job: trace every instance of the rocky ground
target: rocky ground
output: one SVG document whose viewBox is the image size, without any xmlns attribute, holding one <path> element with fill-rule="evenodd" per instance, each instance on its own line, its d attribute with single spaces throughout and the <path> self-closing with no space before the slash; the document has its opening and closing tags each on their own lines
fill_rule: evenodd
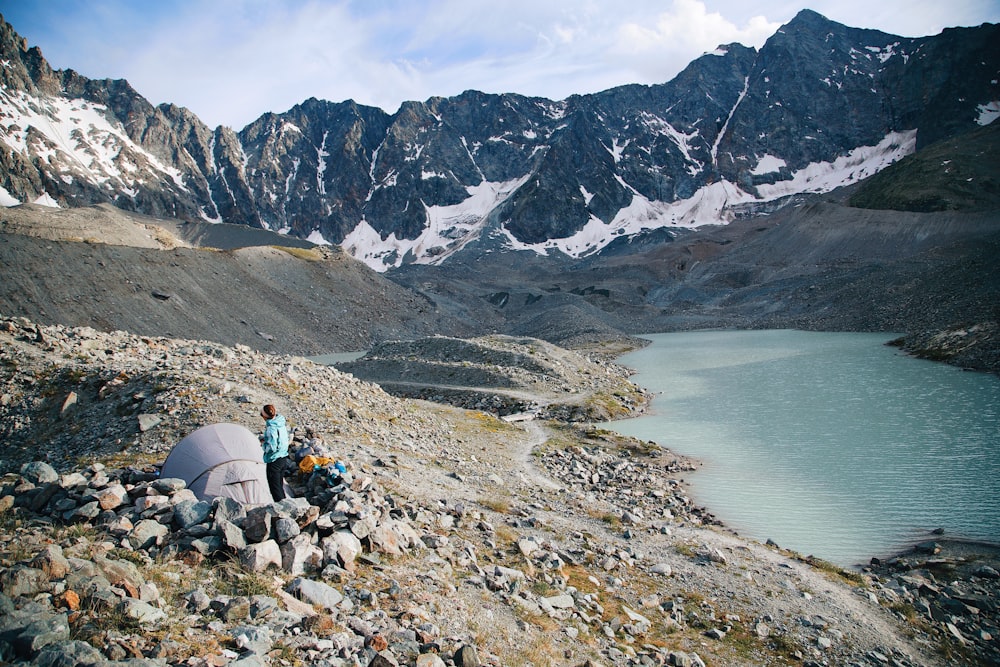
<svg viewBox="0 0 1000 667">
<path fill-rule="evenodd" d="M 976 549 L 936 554 L 942 543 L 855 573 L 734 535 L 688 499 L 684 479 L 697 465 L 649 443 L 619 437 L 584 424 L 542 420 L 508 423 L 492 414 L 391 397 L 375 385 L 298 357 L 274 356 L 240 346 L 37 325 L 22 319 L 0 320 L 0 436 L 3 440 L 0 500 L 0 661 L 54 665 L 627 665 L 917 665 L 998 664 L 996 557 Z M 156 477 L 156 465 L 182 436 L 205 424 L 226 421 L 260 429 L 259 404 L 275 403 L 295 428 L 295 452 L 324 451 L 347 463 L 346 475 L 292 475 L 296 499 L 257 508 L 200 502 L 179 482 Z"/>
<path fill-rule="evenodd" d="M 649 399 L 643 390 L 628 380 L 630 371 L 612 362 L 607 348 L 600 354 L 571 351 L 535 338 L 494 335 L 469 340 L 438 336 L 410 341 L 395 341 L 378 344 L 356 361 L 335 364 L 339 369 L 365 380 L 376 383 L 389 393 L 401 397 L 425 399 L 468 409 L 485 410 L 509 419 L 525 416 L 571 422 L 603 422 L 626 417 L 645 406 Z"/>
</svg>

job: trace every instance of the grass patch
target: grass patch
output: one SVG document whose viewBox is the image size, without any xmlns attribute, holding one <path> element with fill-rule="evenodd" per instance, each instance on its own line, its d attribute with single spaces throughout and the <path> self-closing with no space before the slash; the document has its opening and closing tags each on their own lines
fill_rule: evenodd
<svg viewBox="0 0 1000 667">
<path fill-rule="evenodd" d="M 828 561 L 811 556 L 801 556 L 795 553 L 794 557 L 798 560 L 805 563 L 818 570 L 833 575 L 847 583 L 856 587 L 863 586 L 867 584 L 865 577 L 860 573 L 842 568 Z"/>
<path fill-rule="evenodd" d="M 256 595 L 275 596 L 275 585 L 273 579 L 263 573 L 247 572 L 234 558 L 220 563 L 215 569 L 220 592 L 233 596 L 250 597 Z"/>
<path fill-rule="evenodd" d="M 305 248 L 281 246 L 271 246 L 274 248 L 290 255 L 304 261 L 317 262 L 323 260 L 323 253 L 317 248 Z"/>
<path fill-rule="evenodd" d="M 495 498 L 482 498 L 478 500 L 479 504 L 492 511 L 502 514 L 510 514 L 512 508 L 510 499 L 506 498 Z"/>
</svg>

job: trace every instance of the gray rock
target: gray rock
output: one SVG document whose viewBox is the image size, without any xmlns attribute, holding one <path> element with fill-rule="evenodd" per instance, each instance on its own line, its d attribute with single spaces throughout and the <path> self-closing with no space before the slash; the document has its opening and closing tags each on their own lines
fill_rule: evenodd
<svg viewBox="0 0 1000 667">
<path fill-rule="evenodd" d="M 114 484 L 95 492 L 94 498 L 98 503 L 102 510 L 112 510 L 116 509 L 122 505 L 128 497 L 126 490 L 121 484 Z"/>
<path fill-rule="evenodd" d="M 391 525 L 387 523 L 383 523 L 375 526 L 371 529 L 367 536 L 371 544 L 373 550 L 386 554 L 400 556 L 403 552 L 400 542 L 400 536 L 393 530 Z M 357 535 L 353 526 L 352 527 L 352 532 Z"/>
<path fill-rule="evenodd" d="M 672 569 L 670 565 L 666 563 L 656 563 L 649 571 L 654 574 L 659 574 L 668 577 L 672 575 Z"/>
<path fill-rule="evenodd" d="M 108 663 L 105 656 L 97 649 L 87 642 L 79 640 L 72 640 L 44 646 L 32 662 L 35 667 L 102 667 Z"/>
<path fill-rule="evenodd" d="M 278 517 L 273 524 L 274 537 L 280 545 L 300 534 L 300 528 L 294 519 L 286 517 Z"/>
<path fill-rule="evenodd" d="M 214 512 L 215 521 L 217 525 L 223 521 L 227 521 L 241 527 L 247 515 L 246 507 L 242 504 L 230 498 L 224 497 L 218 497 L 212 500 Z"/>
<path fill-rule="evenodd" d="M 179 503 L 174 506 L 174 521 L 180 528 L 184 529 L 201 523 L 207 519 L 211 510 L 211 506 L 209 502 L 205 501 L 193 501 L 187 500 Z"/>
<path fill-rule="evenodd" d="M 176 478 L 160 478 L 153 481 L 151 485 L 153 489 L 162 494 L 169 495 L 187 487 L 186 486 L 186 482 L 182 479 Z"/>
<path fill-rule="evenodd" d="M 77 487 L 83 487 L 87 486 L 89 482 L 85 476 L 78 472 L 73 472 L 62 475 L 59 480 L 60 487 L 67 489 L 74 489 Z"/>
<path fill-rule="evenodd" d="M 329 611 L 335 611 L 344 599 L 343 595 L 336 589 L 324 583 L 300 577 L 293 580 L 288 586 L 286 590 L 302 600 L 314 605 L 318 605 Z"/>
<path fill-rule="evenodd" d="M 138 414 L 137 419 L 140 432 L 146 432 L 158 426 L 162 422 L 162 418 L 158 415 L 148 414 Z"/>
<path fill-rule="evenodd" d="M 60 644 L 70 639 L 70 629 L 67 614 L 44 613 L 38 614 L 33 614 L 32 619 L 17 635 L 12 642 L 18 654 L 22 656 L 33 656 L 49 645 Z"/>
<path fill-rule="evenodd" d="M 21 476 L 27 479 L 37 485 L 52 483 L 57 483 L 59 480 L 59 476 L 55 469 L 47 463 L 40 461 L 34 461 L 22 465 L 20 471 Z"/>
<path fill-rule="evenodd" d="M 185 595 L 184 598 L 187 602 L 188 607 L 195 612 L 200 612 L 209 608 L 210 604 L 210 599 L 207 594 L 202 588 L 198 588 Z"/>
<path fill-rule="evenodd" d="M 244 534 L 248 542 L 253 543 L 261 542 L 269 538 L 272 533 L 272 527 L 274 516 L 274 510 L 269 506 L 264 506 L 260 507 L 256 507 L 248 511 L 243 526 Z"/>
<path fill-rule="evenodd" d="M 324 566 L 324 554 L 321 548 L 311 542 L 310 537 L 306 534 L 300 534 L 281 545 L 280 549 L 282 557 L 282 566 L 285 572 L 294 575 L 299 575 L 312 571 L 319 571 Z"/>
<path fill-rule="evenodd" d="M 154 546 L 161 546 L 169 532 L 168 527 L 152 519 L 145 519 L 138 522 L 133 528 L 129 536 L 130 541 L 133 547 L 137 549 L 148 549 Z"/>
<path fill-rule="evenodd" d="M 323 551 L 325 564 L 334 564 L 351 570 L 357 557 L 362 553 L 362 545 L 359 539 L 350 532 L 341 530 L 323 539 L 320 545 Z"/>
<path fill-rule="evenodd" d="M 270 567 L 282 569 L 282 559 L 279 544 L 273 540 L 267 540 L 249 545 L 239 551 L 239 559 L 242 566 L 253 572 L 263 572 Z"/>
<path fill-rule="evenodd" d="M 166 612 L 148 603 L 138 599 L 132 598 L 124 598 L 119 605 L 118 610 L 129 618 L 133 619 L 144 625 L 157 623 L 167 618 Z"/>
<path fill-rule="evenodd" d="M 235 524 L 225 519 L 219 520 L 218 515 L 216 518 L 216 527 L 224 544 L 231 549 L 238 551 L 247 546 L 246 538 L 242 530 Z"/>
<path fill-rule="evenodd" d="M 572 596 L 568 594 L 562 594 L 554 596 L 542 598 L 542 601 L 555 609 L 570 609 L 575 607 L 575 602 Z"/>
<path fill-rule="evenodd" d="M 23 597 L 30 597 L 50 589 L 49 576 L 41 569 L 19 565 L 15 566 L 0 573 L 0 585 L 4 595 L 10 598 Z"/>
<path fill-rule="evenodd" d="M 80 521 L 85 522 L 92 521 L 98 517 L 102 510 L 98 502 L 96 500 L 85 504 L 67 513 L 66 516 L 67 521 L 74 522 Z"/>
<path fill-rule="evenodd" d="M 481 664 L 476 647 L 472 645 L 464 645 L 457 650 L 454 655 L 454 662 L 457 667 L 480 667 Z"/>
<path fill-rule="evenodd" d="M 191 541 L 191 547 L 200 554 L 207 556 L 214 554 L 220 551 L 224 548 L 224 544 L 222 536 L 216 535 L 208 535 L 195 539 Z"/>
<path fill-rule="evenodd" d="M 231 635 L 237 647 L 242 650 L 257 656 L 264 656 L 271 650 L 274 642 L 272 632 L 268 626 L 265 625 L 261 626 L 240 626 L 231 631 Z"/>
</svg>

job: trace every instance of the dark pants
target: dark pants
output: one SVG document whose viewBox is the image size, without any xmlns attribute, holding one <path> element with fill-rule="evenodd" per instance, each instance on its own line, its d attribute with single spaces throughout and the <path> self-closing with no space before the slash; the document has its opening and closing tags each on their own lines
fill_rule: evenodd
<svg viewBox="0 0 1000 667">
<path fill-rule="evenodd" d="M 277 502 L 285 498 L 283 473 L 286 465 L 287 457 L 282 457 L 266 464 L 266 475 L 268 484 L 273 500 Z"/>
</svg>

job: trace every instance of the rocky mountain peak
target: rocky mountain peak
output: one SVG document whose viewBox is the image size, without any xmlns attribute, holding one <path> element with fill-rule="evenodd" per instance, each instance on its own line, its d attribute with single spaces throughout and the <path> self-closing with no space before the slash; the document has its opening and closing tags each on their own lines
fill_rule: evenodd
<svg viewBox="0 0 1000 667">
<path fill-rule="evenodd" d="M 972 130 L 994 116 L 987 111 L 1000 105 L 1000 29 L 993 25 L 951 30 L 934 37 L 906 38 L 844 26 L 806 9 L 782 27 L 758 50 L 732 43 L 696 59 L 672 81 L 653 86 L 625 86 L 559 101 L 468 91 L 454 97 L 405 102 L 394 115 L 349 101 L 337 103 L 311 98 L 282 113 L 268 112 L 242 130 L 210 129 L 191 113 L 168 104 L 154 107 L 124 81 L 90 80 L 69 70 L 53 73 L 37 49 L 29 49 L 10 25 L 3 23 L 5 93 L 1 100 L 4 169 L 0 195 L 7 203 L 40 201 L 67 207 L 108 202 L 123 209 L 190 220 L 223 221 L 270 229 L 316 242 L 340 244 L 378 271 L 409 263 L 435 263 L 476 247 L 485 232 L 512 248 L 580 257 L 598 252 L 616 239 L 650 232 L 724 223 L 762 209 L 772 210 L 799 194 L 824 191 L 861 180 L 929 142 Z"/>
</svg>

